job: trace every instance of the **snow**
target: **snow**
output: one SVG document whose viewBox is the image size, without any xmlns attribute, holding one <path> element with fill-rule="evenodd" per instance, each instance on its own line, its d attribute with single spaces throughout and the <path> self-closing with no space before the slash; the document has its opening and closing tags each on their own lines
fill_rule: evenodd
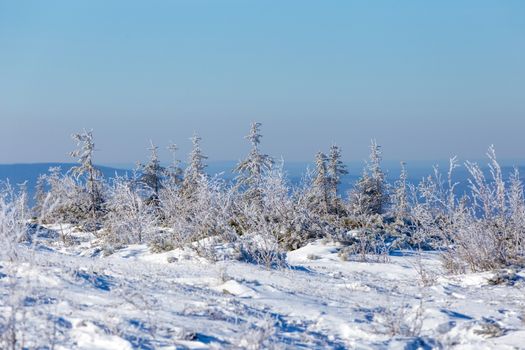
<svg viewBox="0 0 525 350">
<path fill-rule="evenodd" d="M 62 229 L 79 241 L 71 247 L 59 241 L 41 238 L 34 251 L 25 246 L 20 247 L 20 262 L 0 261 L 0 320 L 8 319 L 14 307 L 27 347 L 32 348 L 53 343 L 57 349 L 211 349 L 233 348 L 396 349 L 506 349 L 525 348 L 525 271 L 517 271 L 513 283 L 492 285 L 489 281 L 495 273 L 474 273 L 457 276 L 445 275 L 441 270 L 439 254 L 432 252 L 417 254 L 410 252 L 395 252 L 383 263 L 343 261 L 338 254 L 342 246 L 320 239 L 288 254 L 288 268 L 269 270 L 257 265 L 234 261 L 211 262 L 197 256 L 192 250 L 177 250 L 153 254 L 146 245 L 131 245 L 107 256 L 96 254 L 98 243 L 92 236 L 69 227 Z M 420 277 L 422 269 L 435 277 L 431 285 L 424 285 Z"/>
</svg>

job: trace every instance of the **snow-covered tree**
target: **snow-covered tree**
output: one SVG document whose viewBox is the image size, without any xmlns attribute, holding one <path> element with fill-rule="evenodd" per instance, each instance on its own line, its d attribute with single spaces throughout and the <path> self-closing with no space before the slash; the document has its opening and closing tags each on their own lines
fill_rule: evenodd
<svg viewBox="0 0 525 350">
<path fill-rule="evenodd" d="M 191 139 L 192 145 L 192 149 L 189 155 L 188 164 L 186 168 L 184 173 L 184 177 L 181 190 L 184 198 L 189 199 L 193 198 L 195 194 L 198 190 L 199 185 L 203 183 L 202 178 L 203 176 L 206 177 L 205 169 L 206 165 L 203 161 L 208 158 L 203 153 L 201 149 L 200 144 L 201 138 L 196 134 L 194 134 Z"/>
<path fill-rule="evenodd" d="M 338 187 L 341 182 L 341 177 L 349 173 L 341 159 L 341 149 L 336 145 L 332 145 L 327 159 L 327 172 L 329 189 L 330 197 L 330 205 L 331 209 L 337 214 L 341 212 L 341 208 L 342 206 L 340 198 L 338 195 Z"/>
<path fill-rule="evenodd" d="M 79 165 L 72 168 L 71 171 L 77 180 L 81 180 L 85 182 L 85 187 L 90 199 L 90 205 L 89 210 L 91 214 L 91 218 L 94 225 L 97 221 L 99 213 L 103 210 L 103 206 L 102 179 L 101 180 L 102 174 L 93 164 L 93 154 L 95 150 L 94 140 L 92 131 L 85 131 L 73 134 L 72 138 L 76 141 L 78 148 L 71 153 L 71 156 L 78 159 Z"/>
<path fill-rule="evenodd" d="M 261 123 L 255 122 L 251 125 L 250 133 L 246 137 L 252 145 L 252 147 L 247 157 L 236 166 L 235 171 L 239 174 L 237 178 L 237 184 L 244 192 L 244 198 L 249 201 L 260 203 L 261 201 L 261 190 L 260 188 L 263 176 L 272 168 L 273 163 L 273 159 L 268 155 L 261 153 L 259 147 L 262 136 L 260 132 Z"/>
<path fill-rule="evenodd" d="M 141 175 L 138 180 L 140 182 L 149 188 L 152 192 L 148 199 L 148 203 L 153 203 L 151 204 L 157 205 L 158 200 L 159 192 L 163 186 L 167 174 L 166 170 L 160 163 L 158 156 L 158 147 L 156 146 L 150 140 L 150 146 L 149 150 L 151 151 L 150 159 L 148 163 L 139 165 L 139 171 Z"/>
<path fill-rule="evenodd" d="M 324 214 L 328 214 L 330 210 L 330 180 L 328 176 L 327 165 L 327 156 L 321 152 L 317 152 L 315 159 L 315 170 L 313 176 L 312 185 L 311 190 L 309 195 L 310 199 L 309 200 L 312 205 L 312 209 L 317 212 L 321 212 Z"/>
<path fill-rule="evenodd" d="M 341 182 L 341 177 L 349 173 L 341 159 L 341 149 L 336 145 L 332 145 L 327 159 L 327 173 L 329 181 L 330 190 L 332 198 L 336 198 L 338 186 Z"/>
<path fill-rule="evenodd" d="M 383 214 L 386 210 L 389 199 L 387 190 L 387 185 L 384 173 L 381 168 L 381 152 L 380 147 L 373 139 L 370 148 L 370 157 L 364 170 L 362 176 L 357 182 L 354 189 L 350 192 L 350 212 L 356 216 L 366 216 L 379 214 Z"/>
</svg>

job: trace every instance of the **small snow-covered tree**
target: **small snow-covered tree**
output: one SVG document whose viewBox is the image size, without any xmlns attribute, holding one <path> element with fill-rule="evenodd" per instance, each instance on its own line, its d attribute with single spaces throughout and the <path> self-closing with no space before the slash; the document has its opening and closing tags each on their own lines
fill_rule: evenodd
<svg viewBox="0 0 525 350">
<path fill-rule="evenodd" d="M 312 187 L 310 195 L 313 206 L 313 211 L 320 211 L 325 214 L 328 214 L 330 210 L 330 187 L 331 185 L 329 176 L 328 178 L 327 163 L 327 156 L 321 152 L 317 152 L 315 160 L 315 168 L 314 177 L 312 183 Z"/>
<path fill-rule="evenodd" d="M 260 132 L 261 123 L 255 122 L 251 125 L 250 133 L 246 137 L 251 143 L 252 147 L 248 156 L 236 166 L 235 171 L 239 174 L 237 178 L 237 184 L 244 192 L 244 198 L 250 202 L 261 203 L 261 189 L 260 189 L 263 176 L 270 170 L 273 164 L 273 159 L 268 155 L 261 153 L 259 147 L 262 136 Z"/>
<path fill-rule="evenodd" d="M 381 150 L 379 145 L 373 139 L 370 148 L 370 157 L 364 170 L 362 176 L 357 182 L 354 189 L 350 194 L 350 212 L 356 216 L 367 216 L 380 214 L 384 214 L 389 200 L 387 189 L 387 185 L 384 173 L 381 168 Z"/>
<path fill-rule="evenodd" d="M 79 165 L 72 168 L 71 171 L 76 178 L 84 181 L 86 190 L 90 198 L 90 202 L 89 211 L 94 225 L 98 219 L 99 213 L 103 211 L 103 205 L 104 201 L 103 197 L 102 174 L 93 164 L 93 154 L 95 150 L 94 140 L 92 131 L 85 131 L 73 134 L 72 137 L 77 143 L 78 148 L 71 153 L 71 156 L 78 159 Z"/>
<path fill-rule="evenodd" d="M 150 148 L 151 154 L 150 159 L 148 163 L 139 165 L 139 169 L 140 175 L 138 181 L 148 187 L 152 192 L 152 193 L 149 197 L 147 202 L 156 205 L 158 204 L 158 199 L 159 193 L 161 189 L 164 185 L 163 183 L 166 177 L 166 170 L 160 163 L 158 156 L 158 147 L 156 146 L 150 140 Z"/>
<path fill-rule="evenodd" d="M 336 145 L 332 145 L 327 159 L 327 172 L 329 189 L 330 197 L 330 204 L 331 208 L 336 214 L 341 212 L 342 203 L 338 194 L 338 187 L 341 182 L 341 177 L 349 173 L 341 159 L 341 149 Z"/>
<path fill-rule="evenodd" d="M 181 189 L 183 197 L 189 200 L 194 197 L 194 194 L 198 191 L 199 187 L 203 182 L 201 177 L 206 177 L 205 169 L 206 165 L 203 161 L 208 158 L 203 153 L 201 149 L 200 144 L 201 138 L 196 134 L 194 134 L 191 139 L 192 145 L 192 149 L 189 155 L 188 161 L 188 165 L 184 172 L 184 180 L 183 178 Z"/>
</svg>

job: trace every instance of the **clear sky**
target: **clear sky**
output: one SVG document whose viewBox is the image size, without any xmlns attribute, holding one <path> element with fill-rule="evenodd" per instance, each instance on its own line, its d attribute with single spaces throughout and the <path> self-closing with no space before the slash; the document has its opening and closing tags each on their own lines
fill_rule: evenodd
<svg viewBox="0 0 525 350">
<path fill-rule="evenodd" d="M 243 138 L 253 120 L 263 122 L 263 151 L 288 160 L 310 160 L 318 150 L 326 150 L 333 141 L 342 147 L 346 161 L 365 158 L 371 137 L 384 146 L 385 159 L 443 159 L 457 153 L 460 157 L 480 158 L 492 142 L 501 158 L 525 158 L 525 0 L 350 1 L 197 1 L 113 1 L 109 0 L 69 1 L 0 1 L 0 163 L 21 162 L 65 161 L 73 145 L 69 134 L 83 128 L 94 129 L 99 163 L 128 163 L 145 158 L 150 138 L 164 148 L 170 140 L 181 146 L 181 158 L 185 158 L 191 134 L 196 130 L 203 138 L 203 150 L 213 160 L 238 159 L 246 154 L 248 146 Z"/>
</svg>

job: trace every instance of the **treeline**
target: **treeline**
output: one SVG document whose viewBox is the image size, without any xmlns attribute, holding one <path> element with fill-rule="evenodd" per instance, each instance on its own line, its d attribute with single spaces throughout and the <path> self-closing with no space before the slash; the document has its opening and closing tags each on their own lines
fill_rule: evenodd
<svg viewBox="0 0 525 350">
<path fill-rule="evenodd" d="M 315 239 L 323 238 L 339 242 L 345 248 L 340 251 L 343 259 L 369 260 L 384 257 L 393 249 L 404 248 L 441 250 L 445 267 L 452 272 L 489 270 L 505 266 L 524 264 L 525 206 L 522 184 L 517 168 L 509 179 L 504 179 L 493 148 L 488 149 L 490 174 L 485 174 L 477 163 L 466 162 L 465 166 L 470 174 L 469 192 L 458 196 L 455 190 L 454 171 L 459 165 L 456 158 L 451 158 L 448 173 L 442 174 L 436 167 L 433 174 L 417 184 L 408 183 L 404 163 L 397 181 L 388 184 L 381 166 L 381 147 L 372 141 L 370 148 L 370 156 L 359 180 L 345 197 L 338 192 L 341 177 L 349 172 L 341 159 L 341 149 L 335 145 L 315 155 L 315 168 L 308 171 L 300 185 L 291 186 L 280 165 L 261 151 L 261 123 L 253 123 L 247 138 L 251 145 L 250 153 L 234 169 L 237 175 L 233 183 L 206 174 L 206 157 L 201 149 L 199 136 L 192 136 L 192 148 L 184 169 L 177 159 L 175 144 L 168 147 L 173 153 L 173 163 L 167 167 L 162 166 L 157 154 L 158 148 L 152 144 L 150 159 L 136 168 L 130 175 L 105 179 L 94 165 L 93 158 L 95 147 L 92 133 L 87 131 L 73 135 L 78 148 L 70 154 L 78 160 L 78 165 L 64 175 L 57 167 L 38 178 L 34 209 L 25 208 L 23 191 L 17 194 L 6 185 L 0 203 L 2 237 L 10 237 L 9 226 L 31 215 L 38 224 L 73 224 L 97 237 L 108 254 L 128 244 L 147 243 L 157 252 L 182 247 L 191 248 L 211 259 L 235 258 L 271 266 L 284 264 L 285 251 L 301 247 Z M 23 241 L 25 235 L 15 238 Z M 63 236 L 66 243 L 70 237 Z"/>
</svg>

